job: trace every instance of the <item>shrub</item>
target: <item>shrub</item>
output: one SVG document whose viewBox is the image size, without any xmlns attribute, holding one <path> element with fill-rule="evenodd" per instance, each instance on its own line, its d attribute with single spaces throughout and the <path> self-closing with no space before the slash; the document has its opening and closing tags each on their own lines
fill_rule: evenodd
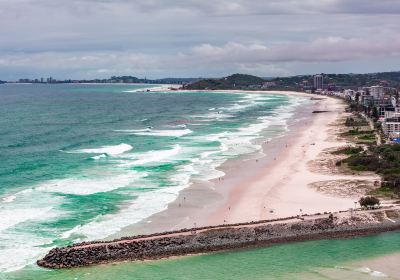
<svg viewBox="0 0 400 280">
<path fill-rule="evenodd" d="M 394 174 L 387 174 L 383 176 L 383 180 L 381 184 L 382 189 L 383 188 L 387 188 L 391 189 L 394 193 L 400 194 L 400 175 L 398 172 L 397 174 L 393 173 Z"/>
<path fill-rule="evenodd" d="M 376 206 L 374 205 L 379 205 L 380 203 L 379 199 L 376 198 L 372 196 L 366 196 L 368 197 L 364 197 L 360 198 L 359 202 L 362 208 L 363 207 L 368 208 L 372 207 L 372 208 Z"/>
<path fill-rule="evenodd" d="M 332 152 L 332 154 L 341 154 L 352 155 L 360 153 L 363 149 L 360 147 L 345 147 L 347 148 L 343 148 L 336 151 Z"/>
</svg>

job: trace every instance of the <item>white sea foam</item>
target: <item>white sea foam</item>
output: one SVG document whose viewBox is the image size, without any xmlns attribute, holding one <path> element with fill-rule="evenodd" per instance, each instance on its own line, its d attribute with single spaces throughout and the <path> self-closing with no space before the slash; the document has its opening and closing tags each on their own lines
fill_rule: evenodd
<svg viewBox="0 0 400 280">
<path fill-rule="evenodd" d="M 263 131 L 272 125 L 281 127 L 281 133 L 275 136 L 283 135 L 284 131 L 287 130 L 287 120 L 293 116 L 293 109 L 304 101 L 301 99 L 291 98 L 288 104 L 278 108 L 273 111 L 272 114 L 264 117 L 259 117 L 257 122 L 240 128 L 235 131 L 227 131 L 215 134 L 204 136 L 194 137 L 193 140 L 203 142 L 201 141 L 210 142 L 217 141 L 221 143 L 219 150 L 207 151 L 200 154 L 201 159 L 211 156 L 218 158 L 218 156 L 224 158 L 226 161 L 226 157 L 242 155 L 255 152 L 261 152 L 261 145 L 255 144 L 255 140 L 261 137 Z M 250 94 L 244 97 L 253 100 L 259 100 L 265 97 Z M 218 163 L 217 165 L 214 167 L 218 167 Z"/>
<path fill-rule="evenodd" d="M 222 111 L 211 111 L 211 112 L 205 115 L 197 115 L 193 116 L 197 121 L 208 122 L 217 120 L 223 120 L 229 118 L 233 118 L 234 116 L 234 115 L 226 113 L 225 113 Z"/>
<path fill-rule="evenodd" d="M 248 102 L 250 101 L 243 101 L 245 102 L 236 103 L 231 106 L 227 107 L 223 107 L 219 108 L 219 110 L 231 112 L 236 112 L 241 111 L 248 108 L 255 106 L 259 104 L 263 104 L 260 102 L 254 101 Z"/>
<path fill-rule="evenodd" d="M 373 277 L 385 278 L 388 277 L 387 275 L 379 271 L 375 271 L 369 268 L 369 267 L 364 266 L 356 269 L 355 270 L 355 271 L 366 274 L 368 274 Z"/>
<path fill-rule="evenodd" d="M 188 129 L 167 130 L 162 130 L 146 129 L 141 129 L 137 130 L 119 130 L 119 132 L 125 132 L 129 134 L 136 135 L 147 136 L 151 136 L 170 137 L 179 137 L 192 133 L 192 130 Z"/>
<path fill-rule="evenodd" d="M 211 180 L 220 177 L 224 176 L 225 174 L 223 171 L 217 170 L 217 166 L 218 168 L 226 159 L 216 157 L 218 158 L 209 159 L 205 158 L 201 159 L 193 159 L 190 164 L 185 167 L 184 170 L 188 172 L 190 172 L 191 176 L 196 176 L 196 178 L 207 181 L 207 180 Z"/>
<path fill-rule="evenodd" d="M 132 149 L 133 148 L 132 146 L 128 144 L 122 143 L 122 144 L 111 146 L 104 146 L 99 148 L 87 149 L 82 149 L 70 152 L 68 153 L 84 153 L 101 154 L 114 155 L 118 155 L 128 151 Z"/>
<path fill-rule="evenodd" d="M 187 125 L 185 124 L 179 124 L 181 125 L 177 125 L 176 127 L 181 128 L 187 128 Z"/>
<path fill-rule="evenodd" d="M 170 149 L 140 153 L 126 153 L 133 148 L 125 149 L 107 150 L 113 146 L 107 146 L 96 149 L 85 149 L 74 152 L 90 153 L 99 154 L 92 159 L 99 159 L 109 154 L 119 163 L 110 173 L 86 174 L 87 176 L 50 181 L 28 190 L 32 193 L 26 193 L 27 196 L 32 195 L 39 191 L 40 194 L 57 197 L 54 193 L 62 193 L 82 195 L 111 191 L 115 189 L 130 186 L 133 182 L 141 182 L 142 189 L 148 186 L 149 190 L 131 193 L 139 197 L 126 205 L 116 214 L 100 215 L 88 223 L 74 228 L 63 233 L 56 233 L 63 238 L 67 238 L 100 239 L 108 236 L 133 223 L 138 222 L 158 212 L 165 210 L 169 204 L 175 200 L 181 190 L 189 186 L 191 178 L 206 180 L 216 178 L 225 174 L 216 169 L 228 158 L 260 150 L 260 146 L 255 145 L 252 141 L 260 137 L 262 131 L 273 125 L 286 126 L 286 119 L 291 117 L 290 108 L 298 105 L 294 101 L 287 106 L 274 110 L 275 114 L 260 118 L 254 123 L 236 130 L 201 136 L 191 135 L 188 143 L 183 141 L 186 137 L 179 140 L 179 144 Z M 38 247 L 52 242 L 35 236 L 15 236 L 10 238 L 10 247 L 0 250 L 0 270 L 8 270 L 23 266 L 28 263 L 33 263 L 35 259 L 49 249 Z M 154 191 L 158 186 L 158 181 L 146 178 L 140 181 L 146 174 L 135 172 L 127 171 L 125 167 L 135 165 L 149 165 L 153 163 L 175 161 L 173 160 L 187 160 L 186 164 L 168 178 L 169 184 Z M 192 133 L 190 129 L 160 130 L 155 130 L 149 129 L 117 131 L 129 134 L 156 136 L 172 136 L 177 137 Z M 255 105 L 264 97 L 253 95 L 233 105 L 232 111 Z M 226 118 L 231 116 L 219 108 L 214 111 L 207 112 L 207 116 L 198 118 L 207 121 Z M 213 147 L 202 147 L 201 142 L 208 143 L 218 141 L 221 146 Z M 43 217 L 39 215 L 20 219 L 19 223 Z M 14 225 L 9 220 L 5 230 L 11 229 Z M 15 242 L 15 238 L 20 239 L 21 243 Z M 19 257 L 7 258 L 7 255 Z M 196 141 L 196 147 L 191 146 Z M 28 240 L 25 244 L 21 240 Z M 49 215 L 46 211 L 43 216 Z M 117 159 L 114 155 L 120 155 Z"/>
<path fill-rule="evenodd" d="M 0 251 L 0 273 L 5 273 L 19 270 L 30 264 L 34 264 L 39 257 L 44 255 L 49 249 L 49 247 L 44 247 L 43 245 L 52 243 L 52 238 L 46 238 L 31 234 L 18 232 L 12 232 L 8 233 L 1 233 L 0 238 L 2 241 L 2 247 Z"/>
<path fill-rule="evenodd" d="M 29 264 L 32 264 L 49 249 L 43 245 L 51 243 L 52 239 L 43 237 L 35 234 L 30 225 L 36 224 L 40 222 L 48 221 L 62 214 L 61 212 L 54 209 L 56 205 L 60 205 L 62 198 L 58 197 L 54 197 L 50 199 L 50 195 L 29 191 L 30 192 L 22 191 L 16 194 L 16 199 L 11 203 L 7 204 L 4 208 L 0 210 L 0 238 L 1 242 L 0 259 L 0 272 L 8 272 L 18 270 Z M 43 208 L 43 204 L 49 205 Z"/>
<path fill-rule="evenodd" d="M 379 277 L 384 278 L 388 277 L 387 275 L 379 271 L 373 271 L 369 274 L 374 277 Z"/>
<path fill-rule="evenodd" d="M 369 268 L 364 266 L 365 267 L 361 267 L 357 269 L 356 270 L 356 271 L 364 273 L 370 273 L 373 271 Z"/>
<path fill-rule="evenodd" d="M 141 129 L 128 129 L 118 130 L 114 130 L 115 132 L 128 133 L 144 132 L 150 132 L 151 130 L 150 126 L 149 128 Z"/>
<path fill-rule="evenodd" d="M 5 203 L 9 203 L 15 200 L 16 198 L 16 196 L 15 195 L 12 195 L 2 198 L 2 201 Z"/>
<path fill-rule="evenodd" d="M 51 207 L 47 207 L 45 208 L 38 208 L 10 209 L 0 210 L 0 231 L 1 231 L 14 227 L 14 226 L 19 224 L 30 220 L 34 220 L 39 218 L 42 217 L 51 210 Z"/>
<path fill-rule="evenodd" d="M 102 158 L 106 158 L 108 156 L 106 154 L 102 154 L 100 155 L 91 157 L 91 159 L 98 160 Z"/>
<path fill-rule="evenodd" d="M 95 175 L 95 174 L 87 178 L 84 177 L 80 178 L 70 178 L 57 180 L 53 180 L 42 184 L 35 189 L 41 191 L 59 193 L 81 195 L 89 195 L 97 193 L 105 192 L 109 192 L 121 188 L 126 187 L 130 184 L 136 180 L 148 175 L 144 173 L 140 173 L 133 171 L 128 171 L 122 174 L 118 173 L 100 174 Z"/>
<path fill-rule="evenodd" d="M 171 149 L 150 151 L 142 153 L 132 154 L 128 157 L 131 160 L 125 162 L 120 165 L 122 166 L 126 166 L 145 165 L 151 163 L 158 163 L 164 161 L 171 161 L 173 156 L 177 155 L 181 150 L 182 147 L 178 144 Z"/>
<path fill-rule="evenodd" d="M 174 201 L 177 197 L 180 191 L 188 186 L 188 176 L 177 174 L 175 179 L 171 177 L 171 182 L 174 182 L 180 185 L 168 187 L 164 187 L 155 191 L 146 192 L 139 195 L 138 198 L 125 208 L 121 209 L 117 214 L 111 214 L 97 217 L 90 222 L 84 225 L 76 227 L 62 235 L 63 238 L 77 237 L 81 241 L 81 235 L 85 236 L 84 240 L 91 240 L 104 238 L 113 234 L 114 233 L 131 224 L 136 223 L 154 214 L 162 211 L 166 209 L 168 204 Z"/>
</svg>

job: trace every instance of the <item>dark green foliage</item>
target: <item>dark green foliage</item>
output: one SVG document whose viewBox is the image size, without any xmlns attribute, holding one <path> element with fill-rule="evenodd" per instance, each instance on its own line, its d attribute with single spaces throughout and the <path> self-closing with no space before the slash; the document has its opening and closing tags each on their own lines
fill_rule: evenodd
<svg viewBox="0 0 400 280">
<path fill-rule="evenodd" d="M 370 147 L 370 154 L 359 154 L 353 155 L 345 160 L 344 161 L 348 164 L 350 168 L 357 170 L 373 171 L 382 174 L 386 173 L 391 170 L 396 171 L 400 168 L 400 151 L 397 151 L 400 145 L 399 143 L 394 145 L 383 145 L 379 147 Z"/>
<path fill-rule="evenodd" d="M 335 154 L 339 154 L 354 155 L 360 153 L 363 149 L 360 147 L 345 147 L 347 148 L 340 149 L 331 153 Z"/>
<path fill-rule="evenodd" d="M 400 87 L 400 72 L 385 72 L 383 73 L 361 74 L 324 74 L 324 84 L 329 85 L 334 85 L 339 87 L 356 89 L 360 87 L 378 85 L 385 79 L 386 86 L 397 88 Z M 237 74 L 221 79 L 206 79 L 195 82 L 186 86 L 187 89 L 199 90 L 208 89 L 233 89 L 248 88 L 255 85 L 260 85 L 265 80 L 260 78 L 248 75 Z M 301 91 L 312 88 L 313 82 L 313 75 L 300 75 L 302 76 L 282 77 L 267 79 L 275 84 L 268 87 L 269 90 L 290 90 Z M 362 106 L 356 103 L 350 105 L 351 111 L 362 111 Z M 235 82 L 229 81 L 231 77 L 236 80 Z"/>
<path fill-rule="evenodd" d="M 399 194 L 400 194 L 400 173 L 398 172 L 396 173 L 388 174 L 383 176 L 383 181 L 381 187 L 391 189 L 394 193 Z"/>
<path fill-rule="evenodd" d="M 375 135 L 371 134 L 364 134 L 366 135 L 362 135 L 358 137 L 359 140 L 363 140 L 374 141 L 375 139 Z"/>
<path fill-rule="evenodd" d="M 345 164 L 346 162 L 350 168 L 357 171 L 374 171 L 376 172 L 380 167 L 379 159 L 374 155 L 357 154 L 357 155 L 350 156 L 350 157 L 344 160 Z"/>
<path fill-rule="evenodd" d="M 371 116 L 376 120 L 380 117 L 379 116 L 378 109 L 375 107 L 373 107 Z"/>
<path fill-rule="evenodd" d="M 383 177 L 383 181 L 380 187 L 387 189 L 391 189 L 395 193 L 400 194 L 400 144 L 393 144 L 391 145 L 387 144 L 385 145 L 370 147 L 369 153 L 361 153 L 352 155 L 348 158 L 342 161 L 348 164 L 349 168 L 358 171 L 372 171 L 382 175 Z"/>
<path fill-rule="evenodd" d="M 212 90 L 218 90 L 237 89 L 250 88 L 254 87 L 259 89 L 266 80 L 255 76 L 240 74 L 235 74 L 221 79 L 207 79 L 198 81 L 188 85 L 184 88 L 195 90 L 203 90 L 207 89 Z"/>
<path fill-rule="evenodd" d="M 357 136 L 362 137 L 360 136 L 365 136 L 370 135 L 368 136 L 373 136 L 375 132 L 372 130 L 360 130 L 357 128 L 353 129 L 352 129 L 346 132 L 342 133 L 342 136 Z"/>
<path fill-rule="evenodd" d="M 379 199 L 376 198 L 372 196 L 368 196 L 366 197 L 362 197 L 359 201 L 359 202 L 361 206 L 366 208 L 375 207 L 375 205 L 379 205 L 380 203 Z"/>
</svg>

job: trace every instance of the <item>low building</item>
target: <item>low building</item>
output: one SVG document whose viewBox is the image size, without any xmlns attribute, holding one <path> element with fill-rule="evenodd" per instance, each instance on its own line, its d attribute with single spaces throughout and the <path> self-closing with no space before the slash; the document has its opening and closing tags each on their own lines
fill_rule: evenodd
<svg viewBox="0 0 400 280">
<path fill-rule="evenodd" d="M 372 107 L 374 104 L 374 100 L 373 96 L 369 95 L 363 95 L 365 96 L 361 96 L 361 104 L 365 107 Z"/>
<path fill-rule="evenodd" d="M 276 82 L 272 81 L 266 81 L 268 82 L 263 82 L 262 87 L 263 88 L 269 88 L 277 86 Z"/>
<path fill-rule="evenodd" d="M 400 116 L 395 116 L 397 117 L 385 118 L 382 124 L 382 128 L 385 134 L 389 136 L 392 139 L 397 138 L 395 139 L 400 138 Z"/>
<path fill-rule="evenodd" d="M 394 111 L 385 111 L 385 115 L 384 116 L 385 118 L 400 117 L 400 107 L 396 107 L 395 106 Z"/>
<path fill-rule="evenodd" d="M 357 99 L 359 95 L 356 91 L 350 89 L 346 89 L 345 91 L 344 89 L 344 98 L 352 101 L 357 101 Z"/>
</svg>

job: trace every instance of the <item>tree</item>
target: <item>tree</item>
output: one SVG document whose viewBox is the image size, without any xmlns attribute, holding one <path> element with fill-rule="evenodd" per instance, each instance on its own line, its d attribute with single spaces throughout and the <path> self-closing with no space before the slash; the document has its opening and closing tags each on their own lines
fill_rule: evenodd
<svg viewBox="0 0 400 280">
<path fill-rule="evenodd" d="M 361 206 L 361 207 L 370 208 L 370 207 L 374 208 L 376 204 L 377 205 L 380 205 L 380 201 L 376 197 L 370 196 L 366 196 L 368 197 L 364 197 L 360 198 L 359 202 Z"/>
<path fill-rule="evenodd" d="M 379 113 L 377 108 L 375 107 L 373 107 L 372 116 L 372 117 L 376 119 L 376 120 L 379 119 Z"/>
</svg>

